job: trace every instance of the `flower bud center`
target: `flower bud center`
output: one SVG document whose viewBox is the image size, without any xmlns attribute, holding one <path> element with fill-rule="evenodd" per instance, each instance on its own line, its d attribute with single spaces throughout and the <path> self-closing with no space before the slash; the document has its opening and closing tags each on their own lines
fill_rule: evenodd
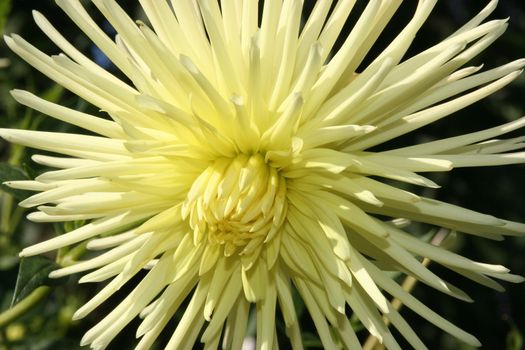
<svg viewBox="0 0 525 350">
<path fill-rule="evenodd" d="M 280 176 L 277 169 L 268 165 L 260 153 L 249 156 L 244 154 L 239 155 L 235 158 L 221 158 L 212 163 L 194 182 L 183 205 L 182 212 L 184 217 L 189 216 L 189 223 L 194 232 L 194 242 L 199 242 L 205 238 L 211 243 L 224 245 L 224 255 L 232 255 L 239 247 L 244 247 L 244 254 L 256 248 L 266 240 L 270 240 L 280 227 L 284 218 L 286 186 L 285 180 Z"/>
</svg>

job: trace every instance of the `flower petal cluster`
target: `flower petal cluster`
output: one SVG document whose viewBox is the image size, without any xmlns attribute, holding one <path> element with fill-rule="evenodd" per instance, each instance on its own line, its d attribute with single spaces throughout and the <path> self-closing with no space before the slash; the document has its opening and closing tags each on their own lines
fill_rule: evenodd
<svg viewBox="0 0 525 350">
<path fill-rule="evenodd" d="M 447 321 L 403 289 L 389 273 L 396 270 L 455 298 L 470 300 L 465 293 L 427 269 L 419 257 L 425 257 L 489 288 L 502 289 L 495 279 L 513 282 L 523 281 L 504 267 L 477 262 L 426 242 L 405 230 L 406 222 L 420 222 L 492 239 L 525 234 L 525 225 L 483 214 L 412 193 L 414 187 L 438 188 L 437 184 L 420 173 L 448 171 L 453 168 L 524 163 L 522 138 L 494 139 L 525 125 L 525 117 L 484 131 L 377 152 L 374 147 L 437 121 L 506 86 L 521 73 L 525 59 L 487 70 L 465 65 L 506 31 L 506 20 L 485 21 L 496 6 L 495 0 L 448 38 L 411 57 L 404 56 L 437 1 L 420 0 L 412 18 L 390 44 L 363 69 L 361 64 L 402 1 L 369 1 L 338 50 L 333 47 L 356 1 L 317 1 L 310 14 L 303 18 L 303 1 L 139 0 L 148 22 L 134 22 L 114 0 L 92 0 L 119 34 L 112 40 L 98 27 L 79 0 L 57 0 L 58 5 L 89 39 L 105 53 L 126 80 L 103 69 L 77 49 L 38 12 L 33 12 L 37 25 L 64 53 L 48 56 L 14 33 L 5 39 L 10 48 L 39 71 L 102 111 L 95 116 L 52 103 L 27 91 L 13 90 L 15 100 L 44 114 L 87 130 L 85 134 L 3 129 L 0 134 L 6 140 L 57 154 L 33 156 L 35 162 L 53 168 L 31 181 L 11 181 L 9 186 L 38 192 L 19 205 L 38 208 L 28 218 L 39 223 L 86 220 L 86 225 L 23 250 L 21 256 L 30 256 L 84 243 L 100 254 L 52 272 L 51 278 L 87 272 L 79 282 L 105 282 L 105 286 L 73 315 L 76 320 L 87 316 L 143 269 L 148 270 L 141 282 L 110 313 L 85 334 L 81 344 L 103 350 L 129 322 L 140 316 L 137 349 L 148 349 L 178 309 L 183 314 L 165 349 L 189 349 L 199 340 L 209 347 L 241 348 L 250 314 L 256 314 L 258 349 L 277 348 L 276 315 L 281 313 L 292 348 L 302 349 L 301 331 L 293 300 L 295 291 L 302 298 L 325 348 L 361 348 L 348 317 L 355 313 L 366 329 L 389 349 L 400 348 L 384 320 L 388 320 L 415 349 L 426 347 L 385 295 L 392 296 L 436 326 L 471 345 L 479 345 L 476 338 Z"/>
</svg>

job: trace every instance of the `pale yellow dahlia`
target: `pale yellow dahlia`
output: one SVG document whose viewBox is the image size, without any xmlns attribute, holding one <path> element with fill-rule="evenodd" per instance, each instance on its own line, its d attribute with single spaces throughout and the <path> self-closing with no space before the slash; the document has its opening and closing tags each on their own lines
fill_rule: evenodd
<svg viewBox="0 0 525 350">
<path fill-rule="evenodd" d="M 390 272 L 399 271 L 451 296 L 468 301 L 468 296 L 427 269 L 420 259 L 426 257 L 487 287 L 502 288 L 494 279 L 515 282 L 524 280 L 501 266 L 477 262 L 430 244 L 403 230 L 400 220 L 385 221 L 385 217 L 403 218 L 493 239 L 525 233 L 525 226 L 421 196 L 396 187 L 402 183 L 434 188 L 439 185 L 418 173 L 448 171 L 455 167 L 488 166 L 525 162 L 520 139 L 497 140 L 493 138 L 524 126 L 525 118 L 482 131 L 380 152 L 369 149 L 438 120 L 498 90 L 516 78 L 525 64 L 523 59 L 489 70 L 464 65 L 498 38 L 506 30 L 506 19 L 483 22 L 496 6 L 495 0 L 447 39 L 412 57 L 403 57 L 437 1 L 420 0 L 412 19 L 380 55 L 357 75 L 356 70 L 402 1 L 369 1 L 339 50 L 331 50 L 356 1 L 317 1 L 313 10 L 302 22 L 302 0 L 269 1 L 199 0 L 140 0 L 149 23 L 133 22 L 114 0 L 92 1 L 119 33 L 113 41 L 94 22 L 78 0 L 57 0 L 58 4 L 127 78 L 126 82 L 103 70 L 66 40 L 39 12 L 34 13 L 36 23 L 64 53 L 49 57 L 15 34 L 5 39 L 9 47 L 35 68 L 101 110 L 100 116 L 89 115 L 44 100 L 26 91 L 16 90 L 11 93 L 18 102 L 57 119 L 86 129 L 91 135 L 4 129 L 0 135 L 7 140 L 64 156 L 35 155 L 33 161 L 59 170 L 47 171 L 32 181 L 12 181 L 9 186 L 39 192 L 20 204 L 25 207 L 38 207 L 28 218 L 37 222 L 88 220 L 85 226 L 22 250 L 21 256 L 35 255 L 87 241 L 88 249 L 103 250 L 99 255 L 52 272 L 54 278 L 90 270 L 79 282 L 107 282 L 104 288 L 74 314 L 74 319 L 84 318 L 144 268 L 150 271 L 125 299 L 85 335 L 81 342 L 103 350 L 130 321 L 140 316 L 138 349 L 148 349 L 182 304 L 185 311 L 166 349 L 189 349 L 197 341 L 209 347 L 241 348 L 250 312 L 256 313 L 258 349 L 276 348 L 276 308 L 282 314 L 290 342 L 296 350 L 303 347 L 292 294 L 295 288 L 309 311 L 325 349 L 361 347 L 348 319 L 352 312 L 389 350 L 400 348 L 384 321 L 389 321 L 414 348 L 426 347 L 384 295 L 394 296 L 425 319 L 470 345 L 479 345 L 478 340 L 438 315 L 401 288 Z"/>
</svg>

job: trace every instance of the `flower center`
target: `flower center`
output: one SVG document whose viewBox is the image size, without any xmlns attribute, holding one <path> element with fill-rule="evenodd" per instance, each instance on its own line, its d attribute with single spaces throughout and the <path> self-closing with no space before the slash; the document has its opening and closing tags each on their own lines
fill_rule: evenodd
<svg viewBox="0 0 525 350">
<path fill-rule="evenodd" d="M 250 156 L 243 154 L 239 155 L 235 158 L 219 158 L 205 170 L 196 180 L 193 184 L 182 207 L 183 218 L 189 217 L 189 223 L 194 232 L 194 240 L 196 244 L 206 238 L 210 244 L 224 244 L 224 254 L 228 256 L 236 252 L 238 248 L 245 247 L 241 253 L 248 253 L 264 242 L 270 240 L 277 232 L 285 217 L 286 205 L 285 206 L 286 183 L 275 168 L 266 163 L 262 155 L 258 153 Z"/>
</svg>

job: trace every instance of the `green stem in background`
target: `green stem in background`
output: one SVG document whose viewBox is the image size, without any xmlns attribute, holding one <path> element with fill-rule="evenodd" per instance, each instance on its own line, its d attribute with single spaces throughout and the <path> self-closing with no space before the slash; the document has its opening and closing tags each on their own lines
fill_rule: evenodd
<svg viewBox="0 0 525 350">
<path fill-rule="evenodd" d="M 26 208 L 19 207 L 14 205 L 14 198 L 10 194 L 6 193 L 1 193 L 1 211 L 0 218 L 1 216 L 0 229 L 0 233 L 10 237 L 13 234 L 22 218 L 26 210 Z"/>
<path fill-rule="evenodd" d="M 384 345 L 380 344 L 378 339 L 370 334 L 363 346 L 363 350 L 380 350 L 385 349 Z M 447 237 L 450 231 L 442 228 L 435 234 L 431 241 L 432 245 L 440 246 Z M 417 284 L 418 280 L 411 276 L 407 276 L 403 282 L 401 286 L 406 292 L 410 293 Z M 394 298 L 391 303 L 393 308 L 397 311 L 399 311 L 403 304 L 398 298 Z M 430 264 L 431 260 L 425 257 L 422 261 L 421 264 L 426 267 Z M 389 327 L 390 321 L 386 317 L 383 317 L 386 326 Z"/>
<path fill-rule="evenodd" d="M 77 262 L 80 257 L 86 252 L 87 248 L 87 243 L 81 243 L 64 253 L 60 255 L 57 255 L 56 261 L 59 265 L 63 267 L 72 265 Z"/>
<path fill-rule="evenodd" d="M 2 234 L 11 235 L 11 215 L 13 204 L 13 200 L 12 196 L 7 193 L 1 193 L 2 202 L 1 203 L 1 214 L 0 231 Z"/>
<path fill-rule="evenodd" d="M 25 214 L 27 209 L 22 207 L 16 206 L 12 212 L 11 221 L 12 228 L 10 228 L 10 232 L 13 232 L 20 222 Z"/>
<path fill-rule="evenodd" d="M 47 286 L 40 286 L 25 298 L 11 308 L 7 310 L 0 314 L 0 328 L 4 327 L 25 314 L 29 310 L 35 306 L 48 295 L 51 291 L 51 287 Z"/>
</svg>

